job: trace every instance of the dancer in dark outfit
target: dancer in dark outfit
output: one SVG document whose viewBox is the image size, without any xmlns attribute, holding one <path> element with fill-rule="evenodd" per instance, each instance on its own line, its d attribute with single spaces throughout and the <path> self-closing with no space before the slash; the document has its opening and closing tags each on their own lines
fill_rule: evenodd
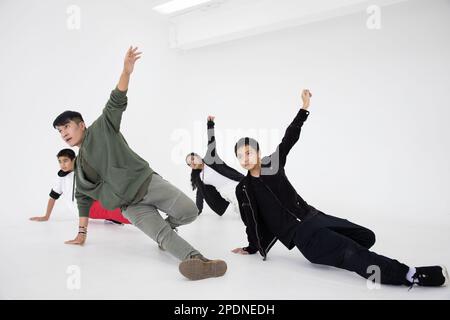
<svg viewBox="0 0 450 320">
<path fill-rule="evenodd" d="M 301 127 L 308 117 L 311 93 L 306 89 L 302 93 L 303 106 L 287 129 L 283 139 L 274 153 L 261 159 L 258 142 L 250 138 L 242 138 L 235 144 L 235 153 L 242 167 L 248 170 L 248 175 L 236 186 L 236 194 L 242 219 L 245 225 L 249 243 L 247 247 L 233 249 L 234 254 L 253 254 L 259 251 L 265 261 L 271 248 L 278 239 L 289 249 L 296 247 L 312 263 L 327 265 L 355 272 L 367 279 L 372 275 L 373 266 L 378 267 L 381 283 L 396 285 L 443 286 L 448 283 L 448 273 L 444 266 L 434 266 L 413 268 L 390 258 L 368 251 L 375 244 L 375 234 L 370 230 L 346 220 L 328 215 L 316 209 L 301 198 L 287 179 L 284 168 L 289 151 L 299 139 Z"/>
<path fill-rule="evenodd" d="M 191 182 L 193 190 L 197 189 L 196 198 L 196 204 L 200 214 L 203 210 L 203 204 L 205 200 L 211 209 L 221 217 L 230 205 L 237 212 L 239 212 L 237 201 L 235 193 L 235 189 L 238 183 L 244 176 L 240 173 L 226 164 L 220 157 L 217 152 L 214 125 L 215 116 L 208 116 L 207 123 L 208 145 L 206 155 L 202 158 L 197 154 L 192 152 L 186 156 L 186 163 L 191 169 Z"/>
</svg>

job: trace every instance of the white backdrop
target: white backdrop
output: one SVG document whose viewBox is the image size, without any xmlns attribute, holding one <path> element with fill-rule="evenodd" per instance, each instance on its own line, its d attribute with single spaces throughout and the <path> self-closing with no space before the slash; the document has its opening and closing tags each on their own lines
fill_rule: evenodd
<svg viewBox="0 0 450 320">
<path fill-rule="evenodd" d="M 129 44 L 138 45 L 145 53 L 138 62 L 129 89 L 129 105 L 122 122 L 122 130 L 131 147 L 150 163 L 151 167 L 191 195 L 188 169 L 184 163 L 184 155 L 191 151 L 204 153 L 206 116 L 215 114 L 219 151 L 231 166 L 238 167 L 232 150 L 237 138 L 247 133 L 259 138 L 263 154 L 271 153 L 300 106 L 300 90 L 308 87 L 313 93 L 310 117 L 304 126 L 300 140 L 289 155 L 286 170 L 291 181 L 306 201 L 325 212 L 350 219 L 373 228 L 378 233 L 388 232 L 393 239 L 402 235 L 402 226 L 413 226 L 419 230 L 405 235 L 415 243 L 426 236 L 431 243 L 437 225 L 447 231 L 450 226 L 450 152 L 450 104 L 450 0 L 408 1 L 382 9 L 382 27 L 379 31 L 366 29 L 366 12 L 189 51 L 176 51 L 168 49 L 168 22 L 151 10 L 154 1 L 39 1 L 0 0 L 0 95 L 2 154 L 0 160 L 2 205 L 1 224 L 19 227 L 31 215 L 43 214 L 53 178 L 59 169 L 55 155 L 65 145 L 50 124 L 57 115 L 66 109 L 79 110 L 89 125 L 100 113 L 120 74 L 123 56 Z M 70 30 L 66 27 L 67 7 L 76 3 L 81 9 L 81 30 Z M 442 234 L 434 250 L 450 244 L 450 236 Z M 436 255 L 450 261 L 447 251 Z M 423 225 L 431 232 L 420 232 Z"/>
</svg>

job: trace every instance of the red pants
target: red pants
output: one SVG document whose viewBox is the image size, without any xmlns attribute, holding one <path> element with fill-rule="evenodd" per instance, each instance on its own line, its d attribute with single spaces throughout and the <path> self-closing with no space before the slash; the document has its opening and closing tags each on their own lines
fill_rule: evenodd
<svg viewBox="0 0 450 320">
<path fill-rule="evenodd" d="M 94 219 L 98 219 L 113 220 L 126 224 L 131 224 L 122 214 L 120 208 L 118 208 L 112 211 L 104 209 L 99 201 L 94 201 L 90 209 L 89 216 L 89 218 Z"/>
</svg>

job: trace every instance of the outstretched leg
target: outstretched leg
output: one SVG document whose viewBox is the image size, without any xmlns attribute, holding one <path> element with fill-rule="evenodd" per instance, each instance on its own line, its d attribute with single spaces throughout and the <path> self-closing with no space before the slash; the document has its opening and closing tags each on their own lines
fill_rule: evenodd
<svg viewBox="0 0 450 320">
<path fill-rule="evenodd" d="M 374 245 L 376 240 L 375 233 L 369 229 L 365 227 L 356 224 L 348 220 L 328 215 L 325 215 L 328 223 L 328 229 L 332 230 L 342 235 L 351 239 L 357 243 L 365 248 L 370 249 Z"/>
<path fill-rule="evenodd" d="M 160 247 L 179 259 L 182 260 L 179 267 L 181 273 L 190 280 L 198 280 L 213 277 L 218 277 L 225 274 L 227 267 L 225 262 L 221 260 L 209 260 L 204 257 L 186 241 L 177 234 L 173 229 L 179 226 L 190 223 L 196 219 L 198 215 L 198 210 L 194 202 L 178 189 L 158 175 L 154 174 L 150 183 L 147 194 L 139 203 L 128 207 L 123 213 L 131 222 L 150 237 L 157 242 Z M 168 214 L 168 218 L 164 220 L 159 213 L 158 209 Z"/>
<path fill-rule="evenodd" d="M 374 270 L 379 270 L 380 282 L 384 284 L 400 285 L 407 284 L 406 275 L 409 271 L 409 267 L 397 261 L 370 251 L 350 238 L 342 235 L 327 228 L 320 228 L 306 243 L 296 237 L 296 245 L 305 257 L 312 263 L 327 265 L 355 272 L 361 276 L 367 279 L 373 274 Z"/>
</svg>

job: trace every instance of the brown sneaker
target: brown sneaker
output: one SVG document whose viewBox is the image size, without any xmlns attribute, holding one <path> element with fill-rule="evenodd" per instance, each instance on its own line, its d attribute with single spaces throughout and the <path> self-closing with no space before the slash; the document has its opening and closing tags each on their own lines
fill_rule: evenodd
<svg viewBox="0 0 450 320">
<path fill-rule="evenodd" d="M 220 277 L 224 275 L 227 269 L 226 261 L 220 260 L 211 260 L 207 259 L 201 255 L 195 255 L 181 262 L 179 266 L 179 270 L 182 275 L 191 280 L 198 280 L 215 277 Z"/>
</svg>

